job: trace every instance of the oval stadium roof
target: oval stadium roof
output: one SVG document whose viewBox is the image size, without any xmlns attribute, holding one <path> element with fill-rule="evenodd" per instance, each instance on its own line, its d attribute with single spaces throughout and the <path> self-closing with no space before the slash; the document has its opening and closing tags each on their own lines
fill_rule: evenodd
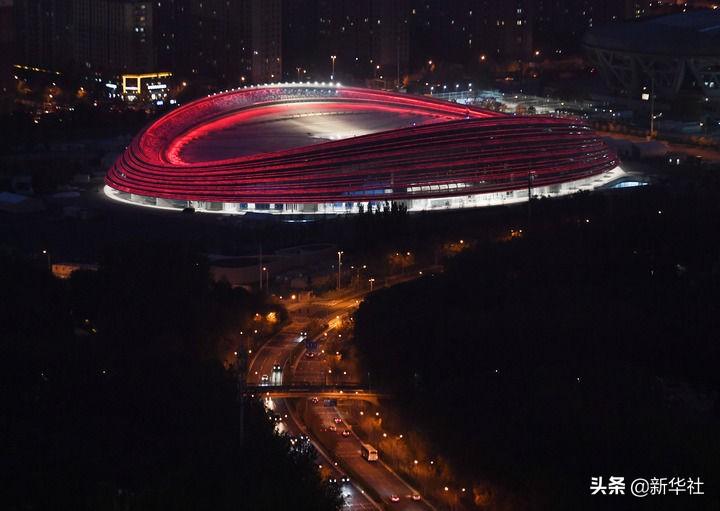
<svg viewBox="0 0 720 511">
<path fill-rule="evenodd" d="M 650 19 L 611 24 L 593 29 L 586 34 L 583 41 L 586 47 L 633 53 L 683 57 L 720 56 L 720 10 L 703 10 L 665 16 Z"/>
</svg>

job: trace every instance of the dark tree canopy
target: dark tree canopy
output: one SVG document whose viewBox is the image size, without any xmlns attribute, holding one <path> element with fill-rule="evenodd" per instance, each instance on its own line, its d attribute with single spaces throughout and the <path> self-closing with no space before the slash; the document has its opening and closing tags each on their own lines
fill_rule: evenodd
<svg viewBox="0 0 720 511">
<path fill-rule="evenodd" d="M 519 496 L 523 509 L 603 509 L 609 502 L 588 500 L 590 476 L 661 477 L 702 477 L 709 483 L 720 475 L 720 420 L 718 404 L 720 350 L 717 341 L 720 330 L 720 240 L 717 235 L 718 205 L 708 191 L 682 202 L 661 201 L 653 194 L 607 204 L 597 212 L 568 216 L 573 204 L 540 205 L 537 209 L 567 208 L 567 222 L 540 223 L 523 238 L 483 244 L 450 260 L 444 274 L 376 292 L 361 305 L 356 317 L 357 341 L 376 382 L 395 389 L 410 423 L 424 432 L 471 478 L 495 481 L 497 506 Z M 709 490 L 715 500 L 697 498 L 688 504 L 703 510 L 717 504 L 717 492 Z M 670 499 L 654 501 L 655 510 L 678 504 Z"/>
<path fill-rule="evenodd" d="M 2 280 L 1 401 L 0 485 L 4 509 L 159 509 L 225 509 L 278 510 L 291 501 L 307 511 L 337 509 L 339 502 L 338 490 L 320 481 L 312 450 L 292 448 L 286 438 L 277 436 L 260 403 L 245 403 L 244 438 L 241 442 L 241 416 L 234 373 L 226 370 L 214 355 L 214 341 L 262 304 L 262 299 L 211 282 L 206 263 L 195 248 L 183 244 L 117 245 L 103 259 L 99 272 L 79 272 L 68 281 L 58 281 L 47 270 L 4 251 L 0 267 Z"/>
</svg>

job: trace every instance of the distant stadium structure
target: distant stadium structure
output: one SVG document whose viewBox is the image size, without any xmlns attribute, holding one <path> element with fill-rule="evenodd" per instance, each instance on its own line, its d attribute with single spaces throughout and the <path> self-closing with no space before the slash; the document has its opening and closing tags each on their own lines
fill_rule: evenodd
<svg viewBox="0 0 720 511">
<path fill-rule="evenodd" d="M 683 90 L 699 90 L 709 99 L 720 100 L 720 9 L 689 12 L 633 21 L 611 24 L 593 29 L 585 35 L 583 43 L 590 57 L 603 76 L 609 88 L 615 93 L 633 98 L 640 98 L 641 94 L 650 90 L 653 86 L 657 97 L 673 101 Z"/>
<path fill-rule="evenodd" d="M 136 137 L 107 173 L 105 193 L 113 199 L 143 206 L 233 214 L 259 213 L 282 214 L 344 214 L 385 208 L 394 202 L 412 211 L 466 208 L 526 201 L 529 196 L 557 196 L 600 187 L 624 175 L 615 153 L 581 120 L 543 116 L 511 116 L 427 97 L 319 83 L 284 83 L 228 90 L 185 104 L 150 124 Z"/>
</svg>

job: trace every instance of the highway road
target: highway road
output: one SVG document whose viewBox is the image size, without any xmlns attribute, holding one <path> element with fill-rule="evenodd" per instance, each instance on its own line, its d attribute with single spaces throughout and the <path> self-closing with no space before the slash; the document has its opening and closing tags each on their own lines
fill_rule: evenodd
<svg viewBox="0 0 720 511">
<path fill-rule="evenodd" d="M 268 375 L 268 387 L 282 385 L 284 372 L 289 370 L 287 362 L 292 352 L 302 339 L 301 334 L 309 322 L 308 317 L 298 321 L 294 319 L 275 336 L 262 346 L 251 360 L 248 369 L 247 381 L 249 385 L 262 385 L 262 375 Z M 297 438 L 308 433 L 302 424 L 298 424 L 288 408 L 287 403 L 282 399 L 266 400 L 266 406 L 284 419 L 277 427 L 278 432 L 287 434 Z M 345 502 L 343 508 L 352 511 L 363 511 L 377 508 L 376 504 L 367 497 L 357 485 L 344 483 L 339 486 Z M 336 460 L 331 459 L 316 441 L 311 440 L 318 453 L 318 465 L 333 466 Z M 335 468 L 330 476 L 339 480 L 347 474 Z M 283 368 L 282 372 L 273 371 L 274 365 L 279 365 Z"/>
<path fill-rule="evenodd" d="M 260 385 L 262 383 L 262 376 L 267 375 L 269 380 L 267 384 L 274 385 L 282 385 L 284 380 L 283 375 L 286 369 L 284 366 L 293 349 L 302 341 L 301 333 L 309 321 L 299 321 L 293 320 L 287 325 L 277 334 L 262 346 L 251 360 L 248 369 L 247 381 L 248 385 Z M 278 364 L 283 368 L 282 372 L 273 371 L 273 366 Z"/>
<path fill-rule="evenodd" d="M 344 422 L 336 425 L 338 438 L 334 451 L 335 458 L 352 473 L 358 474 L 363 481 L 370 486 L 382 497 L 382 501 L 389 507 L 393 509 L 412 511 L 428 510 L 429 506 L 424 501 L 413 501 L 411 496 L 418 493 L 381 461 L 371 462 L 365 460 L 361 455 L 361 441 L 353 432 L 349 437 L 342 437 L 342 431 L 346 429 Z M 335 418 L 342 418 L 335 407 L 326 407 L 319 403 L 314 406 L 314 412 L 320 416 L 324 427 L 333 426 Z M 391 495 L 395 495 L 400 498 L 400 502 L 390 502 Z"/>
<path fill-rule="evenodd" d="M 291 320 L 280 332 L 259 349 L 249 364 L 247 380 L 248 385 L 282 385 L 286 374 L 292 374 L 292 381 L 327 384 L 328 369 L 327 362 L 323 356 L 312 358 L 301 356 L 291 366 L 290 361 L 292 352 L 302 340 L 301 334 L 314 319 L 327 324 L 331 330 L 338 319 L 345 317 L 357 307 L 366 292 L 350 291 L 333 299 L 317 299 L 310 303 L 291 304 L 288 308 Z M 435 509 L 423 500 L 415 501 L 410 497 L 417 492 L 382 462 L 369 462 L 361 457 L 360 439 L 353 433 L 348 437 L 342 437 L 340 433 L 344 427 L 337 427 L 338 440 L 333 453 L 325 453 L 323 448 L 313 439 L 320 456 L 319 464 L 335 462 L 360 476 L 361 481 L 352 481 L 357 484 L 366 484 L 383 499 L 381 503 L 385 508 L 411 511 Z M 273 410 L 284 418 L 278 429 L 294 436 L 307 433 L 307 427 L 292 414 L 283 399 L 272 399 Z M 342 488 L 348 509 L 373 509 L 377 505 L 363 495 L 357 486 L 344 484 Z M 308 403 L 321 418 L 325 426 L 332 426 L 334 417 L 340 417 L 337 408 L 323 406 L 321 402 L 313 405 L 308 398 Z M 397 277 L 393 283 L 411 280 L 415 275 Z M 400 502 L 390 502 L 393 494 L 400 498 Z M 282 367 L 282 371 L 272 371 L 275 365 Z M 262 375 L 267 375 L 268 381 L 262 382 Z M 359 380 L 349 375 L 348 379 Z"/>
<path fill-rule="evenodd" d="M 330 467 L 332 476 L 329 476 L 338 480 L 340 489 L 345 503 L 342 510 L 357 511 L 374 510 L 380 508 L 373 502 L 364 494 L 362 489 L 354 482 L 347 483 L 342 481 L 342 477 L 347 477 L 347 474 L 335 466 L 336 461 L 329 455 L 325 451 L 315 440 L 310 437 L 309 440 L 318 452 L 317 461 L 318 465 L 323 466 Z M 295 438 L 308 437 L 306 429 L 298 421 L 287 406 L 286 400 L 282 399 L 276 400 L 272 399 L 265 404 L 275 413 L 283 417 L 283 421 L 277 425 L 278 432 L 287 434 Z"/>
</svg>

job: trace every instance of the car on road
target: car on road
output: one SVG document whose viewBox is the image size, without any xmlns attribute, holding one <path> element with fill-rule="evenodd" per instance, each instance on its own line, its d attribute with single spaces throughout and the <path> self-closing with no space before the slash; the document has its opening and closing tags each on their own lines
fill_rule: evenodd
<svg viewBox="0 0 720 511">
<path fill-rule="evenodd" d="M 340 424 L 342 423 L 342 419 L 340 417 L 336 417 L 332 420 L 336 423 L 334 424 Z"/>
<path fill-rule="evenodd" d="M 274 414 L 273 417 L 274 422 L 278 422 L 278 423 L 283 421 L 283 420 L 282 416 L 278 414 Z"/>
<path fill-rule="evenodd" d="M 337 429 L 335 425 L 332 425 L 328 427 L 328 430 L 333 432 L 337 431 Z"/>
<path fill-rule="evenodd" d="M 394 494 L 390 496 L 390 501 L 394 503 L 398 502 L 400 501 L 400 497 L 398 495 Z"/>
<path fill-rule="evenodd" d="M 273 372 L 282 372 L 282 366 L 278 363 L 277 363 L 273 365 Z"/>
<path fill-rule="evenodd" d="M 305 357 L 311 359 L 315 357 L 315 353 L 307 351 L 305 353 Z"/>
<path fill-rule="evenodd" d="M 342 434 L 343 437 L 349 437 L 351 434 L 349 430 L 348 429 L 344 429 L 346 430 L 343 430 L 341 434 Z"/>
<path fill-rule="evenodd" d="M 411 499 L 414 501 L 419 501 L 421 500 L 421 496 L 419 494 L 415 493 L 414 492 L 411 496 Z"/>
<path fill-rule="evenodd" d="M 261 378 L 261 382 L 268 382 L 269 380 L 269 376 L 266 374 L 262 374 Z"/>
<path fill-rule="evenodd" d="M 319 400 L 318 397 L 312 397 L 311 400 L 312 404 L 318 404 Z"/>
</svg>

